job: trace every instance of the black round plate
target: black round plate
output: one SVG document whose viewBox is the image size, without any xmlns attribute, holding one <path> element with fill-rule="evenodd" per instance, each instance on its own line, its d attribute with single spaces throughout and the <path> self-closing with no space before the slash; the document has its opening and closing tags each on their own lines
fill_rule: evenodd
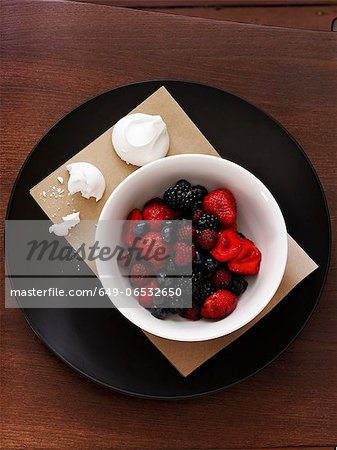
<svg viewBox="0 0 337 450">
<path fill-rule="evenodd" d="M 289 232 L 317 263 L 320 267 L 298 286 L 270 313 L 250 330 L 186 378 L 182 377 L 143 334 L 141 330 L 129 323 L 116 309 L 25 309 L 24 313 L 31 327 L 46 345 L 73 368 L 100 384 L 121 392 L 150 398 L 185 398 L 217 391 L 245 379 L 272 361 L 295 339 L 315 308 L 324 284 L 330 257 L 330 223 L 325 197 L 315 171 L 301 148 L 281 126 L 265 113 L 234 95 L 204 85 L 175 81 L 151 81 L 121 87 L 97 96 L 69 113 L 44 136 L 28 157 L 17 179 L 8 208 L 7 219 L 47 219 L 29 193 L 29 189 L 97 137 L 161 86 L 165 86 L 222 156 L 245 167 L 265 183 L 277 200 L 284 215 Z M 320 240 L 311 238 L 320 235 Z"/>
</svg>

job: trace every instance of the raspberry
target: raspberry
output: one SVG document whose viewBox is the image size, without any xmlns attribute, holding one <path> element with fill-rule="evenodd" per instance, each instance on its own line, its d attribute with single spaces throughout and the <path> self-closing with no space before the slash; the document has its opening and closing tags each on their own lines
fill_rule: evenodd
<svg viewBox="0 0 337 450">
<path fill-rule="evenodd" d="M 184 224 L 184 220 L 178 230 L 178 240 L 180 241 L 184 241 L 191 242 L 192 240 L 192 228 L 191 224 L 185 223 Z"/>
<path fill-rule="evenodd" d="M 181 242 L 177 242 L 174 247 L 175 257 L 175 264 L 178 266 L 184 266 L 190 264 L 192 264 L 193 254 L 193 247 L 186 244 L 187 243 Z"/>
<path fill-rule="evenodd" d="M 196 321 L 201 319 L 201 316 L 199 308 L 197 304 L 195 303 L 191 305 L 193 306 L 192 307 L 183 309 L 182 310 L 180 314 L 183 317 L 187 319 L 192 321 Z"/>
<path fill-rule="evenodd" d="M 196 243 L 200 248 L 204 250 L 208 250 L 212 248 L 217 242 L 218 232 L 214 230 L 210 229 L 204 229 L 199 232 L 196 238 Z"/>
<path fill-rule="evenodd" d="M 133 286 L 137 287 L 141 287 L 145 286 L 148 282 L 148 278 L 145 278 L 149 275 L 149 271 L 147 266 L 143 263 L 135 263 L 131 268 L 129 278 L 130 276 L 130 281 Z"/>
<path fill-rule="evenodd" d="M 225 289 L 230 284 L 232 276 L 231 275 L 229 271 L 222 267 L 220 267 L 213 275 L 211 280 L 216 289 Z"/>
<path fill-rule="evenodd" d="M 193 210 L 191 215 L 191 219 L 193 222 L 197 222 L 200 217 L 202 216 L 203 212 L 203 210 L 198 208 L 197 208 Z"/>
</svg>

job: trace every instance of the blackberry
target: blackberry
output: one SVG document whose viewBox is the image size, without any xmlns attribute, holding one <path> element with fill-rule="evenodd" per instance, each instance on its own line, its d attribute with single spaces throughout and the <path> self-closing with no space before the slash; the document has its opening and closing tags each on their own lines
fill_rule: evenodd
<svg viewBox="0 0 337 450">
<path fill-rule="evenodd" d="M 164 319 L 169 313 L 169 309 L 167 308 L 161 308 L 155 307 L 150 309 L 151 314 L 158 319 Z"/>
<path fill-rule="evenodd" d="M 141 237 L 144 236 L 149 229 L 149 226 L 147 222 L 145 221 L 139 221 L 134 227 L 134 233 L 137 237 Z"/>
<path fill-rule="evenodd" d="M 201 306 L 209 296 L 215 292 L 215 289 L 211 282 L 207 281 L 203 284 L 203 287 L 197 292 L 193 294 L 193 298 L 196 303 Z"/>
<path fill-rule="evenodd" d="M 202 205 L 202 201 L 204 197 L 208 194 L 208 192 L 206 188 L 200 185 L 196 185 L 191 188 L 191 192 L 193 199 L 193 206 L 195 207 L 199 207 Z"/>
<path fill-rule="evenodd" d="M 218 267 L 218 261 L 217 261 L 213 258 L 210 256 L 208 256 L 204 259 L 202 267 L 203 271 L 205 271 L 209 273 L 211 273 L 216 271 Z"/>
<path fill-rule="evenodd" d="M 197 269 L 202 269 L 205 258 L 204 254 L 197 249 L 195 250 L 195 254 L 193 262 L 193 267 Z"/>
<path fill-rule="evenodd" d="M 200 230 L 208 228 L 209 229 L 214 229 L 214 230 L 218 228 L 220 223 L 219 219 L 214 215 L 203 213 L 199 218 L 196 223 L 196 228 Z"/>
<path fill-rule="evenodd" d="M 248 285 L 248 283 L 244 277 L 242 276 L 237 275 L 233 275 L 230 283 L 227 288 L 227 289 L 233 293 L 238 296 L 242 295 L 246 290 Z"/>
<path fill-rule="evenodd" d="M 169 278 L 165 272 L 160 272 L 159 274 L 158 272 L 156 279 L 159 286 L 160 287 L 168 287 L 171 285 L 172 281 L 170 277 Z"/>
<path fill-rule="evenodd" d="M 161 235 L 164 242 L 168 243 L 172 243 L 175 237 L 176 231 L 176 227 L 174 223 L 173 222 L 164 225 L 161 230 Z"/>
<path fill-rule="evenodd" d="M 166 267 L 167 276 L 168 275 L 176 275 L 177 273 L 177 268 L 174 261 L 174 258 L 170 257 L 167 262 Z"/>
<path fill-rule="evenodd" d="M 178 210 L 183 211 L 189 210 L 193 205 L 193 198 L 190 189 L 191 185 L 185 180 L 179 180 L 175 185 L 166 190 L 163 197 L 164 203 L 174 210 Z"/>
<path fill-rule="evenodd" d="M 185 179 L 181 179 L 177 181 L 175 185 L 178 186 L 183 189 L 189 190 L 191 188 L 191 184 L 186 180 Z"/>
<path fill-rule="evenodd" d="M 201 272 L 197 270 L 193 270 L 192 277 L 192 292 L 194 293 L 200 291 L 202 286 L 202 282 L 203 276 Z"/>
<path fill-rule="evenodd" d="M 176 290 L 179 288 L 181 289 L 181 295 L 177 296 L 177 306 L 184 307 L 186 304 L 187 306 L 191 303 L 192 293 L 192 281 L 190 277 L 180 277 L 176 282 L 175 286 Z"/>
</svg>

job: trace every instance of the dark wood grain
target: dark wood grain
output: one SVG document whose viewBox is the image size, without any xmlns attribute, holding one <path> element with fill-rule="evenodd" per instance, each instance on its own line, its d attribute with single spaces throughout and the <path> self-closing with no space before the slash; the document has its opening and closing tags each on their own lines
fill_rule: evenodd
<svg viewBox="0 0 337 450">
<path fill-rule="evenodd" d="M 249 0 L 72 0 L 79 2 L 97 4 L 102 4 L 114 6 L 133 7 L 147 7 L 180 6 L 178 7 L 185 6 L 191 7 L 198 6 L 205 6 L 209 5 L 216 6 L 242 6 L 261 5 L 267 6 L 284 5 L 317 5 L 321 4 L 325 5 L 330 4 L 334 5 L 336 0 L 253 0 L 255 1 Z"/>
<path fill-rule="evenodd" d="M 336 171 L 337 45 L 335 33 L 301 31 L 246 25 L 68 2 L 7 1 L 4 5 L 2 32 L 3 51 L 2 55 L 1 163 L 1 212 L 5 210 L 11 188 L 20 167 L 32 146 L 50 126 L 71 108 L 100 92 L 125 83 L 154 78 L 186 79 L 210 84 L 240 95 L 267 111 L 287 127 L 303 146 L 321 178 L 330 206 L 334 236 L 337 228 Z M 232 448 L 267 448 L 285 446 L 333 446 L 336 441 L 336 360 L 337 274 L 336 251 L 334 246 L 331 270 L 321 301 L 312 319 L 295 343 L 271 365 L 250 379 L 222 393 L 191 401 L 175 402 L 156 402 L 121 396 L 97 386 L 73 372 L 47 350 L 34 336 L 19 310 L 1 310 L 1 346 L 2 448 L 9 448 Z"/>
<path fill-rule="evenodd" d="M 167 8 L 159 7 L 152 10 L 158 12 L 183 15 L 191 17 L 199 17 L 218 20 L 223 20 L 264 25 L 311 30 L 331 31 L 333 21 L 337 16 L 337 3 L 336 5 L 306 6 L 308 5 L 298 6 L 252 6 L 232 7 L 228 6 L 222 7 L 192 7 L 188 8 L 180 7 L 175 7 Z"/>
</svg>

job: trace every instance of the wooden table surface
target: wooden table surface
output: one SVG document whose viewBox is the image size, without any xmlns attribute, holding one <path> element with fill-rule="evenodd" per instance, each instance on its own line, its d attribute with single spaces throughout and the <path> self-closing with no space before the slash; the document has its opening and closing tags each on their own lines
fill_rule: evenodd
<svg viewBox="0 0 337 450">
<path fill-rule="evenodd" d="M 1 177 L 1 209 L 4 213 L 12 186 L 19 169 L 34 144 L 48 128 L 71 108 L 98 93 L 125 83 L 158 78 L 184 79 L 211 84 L 243 97 L 270 113 L 290 131 L 304 148 L 319 174 L 328 199 L 334 235 L 337 228 L 336 133 L 337 91 L 337 39 L 335 33 L 284 29 L 176 16 L 81 3 L 50 1 L 11 1 L 4 2 L 2 25 L 2 44 Z M 330 274 L 318 308 L 306 328 L 286 352 L 268 367 L 248 380 L 224 392 L 190 401 L 164 402 L 136 399 L 113 393 L 95 385 L 74 372 L 50 353 L 31 331 L 19 310 L 1 310 L 1 358 L 2 448 L 220 448 L 329 447 L 337 443 L 336 422 L 336 366 L 337 266 L 334 246 Z"/>
</svg>

